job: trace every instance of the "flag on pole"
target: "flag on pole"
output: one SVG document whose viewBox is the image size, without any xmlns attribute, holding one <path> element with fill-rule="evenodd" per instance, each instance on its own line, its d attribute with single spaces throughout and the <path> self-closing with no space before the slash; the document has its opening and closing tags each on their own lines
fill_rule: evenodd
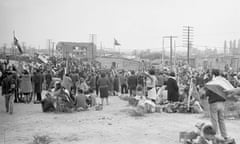
<svg viewBox="0 0 240 144">
<path fill-rule="evenodd" d="M 23 53 L 22 49 L 19 43 L 18 42 L 17 38 L 14 36 L 14 44 L 18 49 L 21 54 Z"/>
<path fill-rule="evenodd" d="M 114 45 L 117 46 L 121 45 L 115 38 L 114 41 Z"/>
</svg>

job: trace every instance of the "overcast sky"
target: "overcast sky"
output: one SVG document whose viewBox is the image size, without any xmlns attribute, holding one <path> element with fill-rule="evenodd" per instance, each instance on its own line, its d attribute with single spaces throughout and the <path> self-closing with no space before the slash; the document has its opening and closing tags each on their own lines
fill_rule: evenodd
<svg viewBox="0 0 240 144">
<path fill-rule="evenodd" d="M 201 46 L 217 47 L 218 48 L 223 47 L 224 40 L 240 39 L 240 0 L 0 0 L 0 47 L 5 43 L 10 44 L 13 38 L 11 37 L 14 29 L 17 37 L 21 42 L 26 42 L 26 44 L 37 47 L 46 48 L 47 39 L 51 39 L 56 42 L 61 41 L 68 41 L 77 42 L 89 41 L 89 34 L 93 33 L 97 35 L 97 41 L 98 45 L 102 42 L 103 46 L 109 48 L 113 47 L 113 38 L 116 38 L 121 44 L 121 50 L 146 49 L 161 50 L 162 44 L 162 36 L 169 35 L 175 35 L 180 37 L 177 40 L 177 45 L 182 45 L 182 26 L 189 25 L 194 27 L 194 43 L 196 47 Z M 178 49 L 184 50 L 183 47 Z M 165 43 L 169 43 L 166 39 Z"/>
</svg>

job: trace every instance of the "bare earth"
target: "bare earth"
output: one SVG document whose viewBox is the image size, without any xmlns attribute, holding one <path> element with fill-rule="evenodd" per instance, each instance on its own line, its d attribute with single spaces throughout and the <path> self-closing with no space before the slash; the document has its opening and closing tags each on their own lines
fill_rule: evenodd
<svg viewBox="0 0 240 144">
<path fill-rule="evenodd" d="M 143 117 L 133 117 L 129 115 L 128 110 L 132 108 L 126 102 L 121 100 L 117 97 L 110 97 L 111 104 L 108 106 L 104 106 L 103 111 L 96 111 L 93 109 L 84 112 L 64 113 L 59 114 L 53 113 L 42 113 L 40 105 L 32 104 L 14 104 L 14 115 L 9 115 L 5 113 L 3 97 L 1 95 L 0 100 L 0 144 L 24 144 L 30 144 L 33 140 L 33 136 L 40 135 L 48 135 L 52 140 L 51 144 L 97 144 L 156 144 L 178 144 L 179 132 L 182 131 L 190 131 L 195 129 L 194 126 L 197 122 L 209 122 L 209 119 L 203 119 L 201 115 L 197 114 L 174 114 L 160 113 L 148 114 Z M 227 120 L 227 129 L 230 135 L 236 139 L 238 144 L 240 141 L 240 120 Z"/>
</svg>

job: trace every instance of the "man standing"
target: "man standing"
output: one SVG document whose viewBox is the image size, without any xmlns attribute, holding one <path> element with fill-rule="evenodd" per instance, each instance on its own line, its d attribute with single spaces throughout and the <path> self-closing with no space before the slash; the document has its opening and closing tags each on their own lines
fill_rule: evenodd
<svg viewBox="0 0 240 144">
<path fill-rule="evenodd" d="M 206 89 L 206 97 L 208 97 L 208 101 L 210 106 L 210 116 L 212 124 L 213 127 L 216 132 L 218 132 L 218 125 L 220 130 L 221 136 L 225 139 L 227 139 L 228 138 L 225 124 L 224 119 L 224 106 L 225 98 L 215 91 L 211 89 L 206 86 L 205 85 Z M 219 70 L 215 69 L 212 70 L 213 82 L 214 80 L 219 81 L 226 81 L 226 79 L 220 76 L 220 74 Z"/>
<path fill-rule="evenodd" d="M 131 71 L 131 75 L 128 79 L 128 85 L 130 92 L 130 96 L 133 96 L 134 95 L 136 90 L 137 84 L 138 83 L 137 78 L 134 71 Z M 134 94 L 133 93 L 134 91 Z"/>
<path fill-rule="evenodd" d="M 37 101 L 33 103 L 40 103 L 42 99 L 41 96 L 42 88 L 42 84 L 44 80 L 43 76 L 39 69 L 38 70 L 37 68 L 36 73 L 33 77 L 34 89 L 34 91 L 37 95 Z"/>
<path fill-rule="evenodd" d="M 127 80 L 125 79 L 127 79 L 125 75 L 124 76 L 124 72 L 120 73 L 120 80 L 121 90 L 121 94 L 125 94 L 128 93 L 127 86 Z"/>
<path fill-rule="evenodd" d="M 52 81 L 52 77 L 51 72 L 49 69 L 46 75 L 45 74 L 46 85 L 46 89 L 49 90 L 51 88 L 50 85 Z"/>
<path fill-rule="evenodd" d="M 9 72 L 6 72 L 6 75 L 2 82 L 2 94 L 5 98 L 5 102 L 6 112 L 12 114 L 13 112 L 13 103 L 14 93 L 16 85 L 16 83 L 13 76 L 11 72 L 7 71 Z"/>
</svg>

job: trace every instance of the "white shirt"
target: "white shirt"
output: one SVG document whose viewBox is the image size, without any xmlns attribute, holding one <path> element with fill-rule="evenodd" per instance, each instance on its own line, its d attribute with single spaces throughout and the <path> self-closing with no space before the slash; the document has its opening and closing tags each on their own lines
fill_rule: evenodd
<svg viewBox="0 0 240 144">
<path fill-rule="evenodd" d="M 146 86 L 149 87 L 153 88 L 154 87 L 156 86 L 157 79 L 155 75 L 151 75 L 149 76 L 153 79 L 152 80 L 149 78 L 147 78 L 146 82 Z"/>
</svg>

